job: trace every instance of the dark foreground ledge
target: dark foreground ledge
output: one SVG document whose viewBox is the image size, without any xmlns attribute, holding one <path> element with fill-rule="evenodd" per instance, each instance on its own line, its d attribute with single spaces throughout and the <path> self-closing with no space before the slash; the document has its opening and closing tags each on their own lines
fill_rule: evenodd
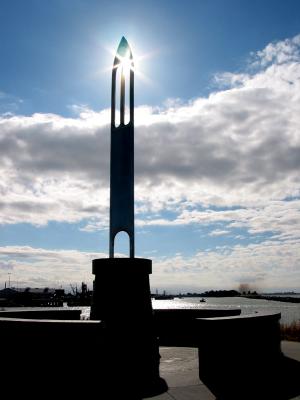
<svg viewBox="0 0 300 400">
<path fill-rule="evenodd" d="M 56 397 L 60 392 L 62 396 L 69 395 L 75 398 L 81 392 L 90 393 L 92 386 L 85 383 L 91 381 L 91 383 L 97 382 L 104 368 L 103 361 L 103 327 L 100 321 L 62 320 L 11 318 L 0 318 L 1 359 L 0 364 L 0 384 L 2 392 L 9 391 L 16 399 L 20 396 L 27 398 L 27 394 L 30 398 Z M 92 367 L 94 361 L 97 367 Z"/>
<path fill-rule="evenodd" d="M 267 313 L 259 312 L 254 314 L 216 318 L 202 318 L 197 320 L 198 329 L 202 334 L 198 344 L 199 354 L 199 377 L 219 399 L 256 399 L 260 398 L 277 399 L 272 392 L 272 382 L 282 364 L 282 355 L 280 343 L 280 330 L 279 321 L 281 317 L 280 313 Z"/>
<path fill-rule="evenodd" d="M 2 394 L 13 393 L 16 398 L 20 396 L 35 399 L 55 397 L 80 399 L 96 396 L 101 399 L 128 398 L 133 400 L 155 395 L 167 390 L 166 384 L 153 369 L 147 365 L 143 365 L 143 360 L 149 360 L 148 353 L 155 354 L 151 348 L 143 348 L 143 339 L 136 338 L 132 340 L 132 327 L 123 318 L 119 325 L 115 324 L 113 332 L 102 321 L 82 320 L 60 320 L 20 318 L 6 318 L 0 317 L 0 341 L 1 345 L 0 374 L 0 385 Z M 145 379 L 145 369 L 148 372 Z"/>
<path fill-rule="evenodd" d="M 154 309 L 154 320 L 156 332 L 159 339 L 160 346 L 171 346 L 198 347 L 199 338 L 202 336 L 202 332 L 199 328 L 199 323 L 197 323 L 197 319 L 202 318 L 213 318 L 229 316 L 236 316 L 240 315 L 241 311 L 240 309 L 230 309 L 197 308 L 193 309 Z"/>
<path fill-rule="evenodd" d="M 36 309 L 12 310 L 0 311 L 0 318 L 4 318 L 35 319 L 64 320 L 80 320 L 81 310 L 59 309 L 38 308 Z"/>
<path fill-rule="evenodd" d="M 35 389 L 41 385 L 47 397 L 60 395 L 76 398 L 80 398 L 97 394 L 99 398 L 104 399 L 128 397 L 133 400 L 148 397 L 140 395 L 143 384 L 141 380 L 141 366 L 144 359 L 148 360 L 146 353 L 157 354 L 150 348 L 142 350 L 143 341 L 139 342 L 139 336 L 132 337 L 132 326 L 124 317 L 114 324 L 114 331 L 109 330 L 105 324 L 100 321 L 72 320 L 25 319 L 25 311 L 22 318 L 0 318 L 0 340 L 1 344 L 0 375 L 0 384 L 3 391 L 13 388 L 14 396 L 28 396 L 40 399 L 41 393 Z M 279 314 L 260 313 L 248 315 L 217 316 L 216 312 L 221 310 L 208 310 L 216 313 L 213 315 L 201 310 L 203 318 L 199 318 L 198 310 L 158 310 L 155 317 L 156 328 L 160 330 L 160 341 L 165 340 L 168 347 L 176 342 L 181 346 L 186 346 L 189 340 L 197 344 L 199 355 L 199 378 L 220 399 L 236 399 L 277 398 L 275 391 L 272 398 L 268 394 L 273 383 L 267 380 L 268 375 L 274 380 L 280 371 L 283 359 L 280 346 Z M 161 387 L 149 392 L 149 397 L 166 387 Z M 265 392 L 254 392 L 259 386 L 267 388 Z"/>
</svg>

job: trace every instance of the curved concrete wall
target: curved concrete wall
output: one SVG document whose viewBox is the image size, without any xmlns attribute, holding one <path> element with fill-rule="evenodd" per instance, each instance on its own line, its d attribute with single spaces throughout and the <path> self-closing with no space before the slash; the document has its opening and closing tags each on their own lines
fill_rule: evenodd
<svg viewBox="0 0 300 400">
<path fill-rule="evenodd" d="M 196 318 L 212 318 L 228 316 L 236 316 L 241 313 L 241 309 L 198 309 L 154 309 L 154 319 L 156 332 L 159 339 L 159 344 L 162 346 L 178 346 L 197 347 L 198 345 L 199 338 L 203 334 L 196 324 Z"/>
<path fill-rule="evenodd" d="M 66 320 L 80 320 L 81 310 L 58 309 L 54 309 L 48 310 L 50 309 L 37 308 L 39 309 L 25 310 L 16 310 L 18 311 L 12 310 L 0 311 L 0 318 L 11 318 L 32 319 L 43 319 Z"/>
<path fill-rule="evenodd" d="M 98 381 L 99 375 L 104 368 L 104 364 L 102 364 L 104 343 L 103 327 L 100 321 L 27 319 L 23 318 L 6 318 L 0 317 L 0 339 L 1 347 L 0 370 L 0 383 L 2 391 L 9 387 L 11 395 L 31 396 L 29 398 L 37 398 L 45 395 L 49 396 L 66 395 L 77 396 L 81 389 L 81 382 Z M 85 385 L 84 393 L 89 393 L 90 387 Z M 92 366 L 95 362 L 98 366 L 97 370 Z"/>
<path fill-rule="evenodd" d="M 252 389 L 264 386 L 266 377 L 274 375 L 282 357 L 280 345 L 280 330 L 279 321 L 281 317 L 280 313 L 269 313 L 260 312 L 253 314 L 229 317 L 197 319 L 196 324 L 200 332 L 198 345 L 199 353 L 199 374 L 200 378 L 218 398 L 231 399 L 238 399 L 275 398 L 261 396 L 261 392 L 255 393 L 251 392 Z M 269 390 L 271 387 L 269 381 Z"/>
<path fill-rule="evenodd" d="M 139 380 L 139 366 L 134 355 L 140 348 L 138 344 L 130 342 L 131 332 L 130 323 L 123 318 L 118 330 L 111 335 L 101 321 L 71 320 L 27 319 L 25 310 L 18 313 L 24 318 L 8 318 L 0 317 L 0 339 L 1 347 L 0 370 L 0 388 L 8 388 L 15 396 L 28 395 L 32 398 L 39 398 L 43 396 L 71 396 L 75 397 L 92 396 L 96 390 L 101 399 L 108 386 L 114 394 L 114 386 L 120 382 L 133 384 L 135 378 Z M 199 370 L 200 378 L 216 394 L 226 392 L 227 386 L 243 389 L 247 382 L 244 378 L 245 372 L 252 377 L 252 370 L 262 373 L 263 369 L 273 367 L 280 356 L 279 314 L 269 314 L 237 315 L 241 310 L 156 310 L 154 314 L 155 326 L 161 345 L 176 346 L 199 346 Z M 44 389 L 43 393 L 39 392 L 41 384 Z M 27 316 L 37 315 L 35 311 Z"/>
</svg>

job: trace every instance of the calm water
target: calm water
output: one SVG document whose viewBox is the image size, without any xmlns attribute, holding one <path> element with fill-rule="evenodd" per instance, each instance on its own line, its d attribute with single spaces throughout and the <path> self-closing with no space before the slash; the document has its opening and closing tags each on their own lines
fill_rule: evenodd
<svg viewBox="0 0 300 400">
<path fill-rule="evenodd" d="M 175 298 L 172 300 L 152 300 L 153 309 L 160 308 L 226 308 L 240 308 L 242 314 L 246 314 L 255 313 L 256 311 L 277 312 L 281 312 L 281 318 L 280 322 L 283 324 L 290 324 L 295 321 L 300 321 L 300 304 L 279 302 L 275 301 L 252 299 L 233 297 L 229 297 L 225 298 L 206 298 L 206 303 L 200 303 L 201 298 Z M 82 310 L 82 318 L 89 319 L 90 307 L 80 307 Z"/>
<path fill-rule="evenodd" d="M 251 299 L 236 297 L 229 297 L 227 298 L 206 298 L 206 303 L 201 303 L 199 302 L 201 298 L 185 298 L 169 300 L 152 300 L 153 308 L 205 308 L 240 308 L 242 314 L 249 314 L 257 311 L 276 312 L 281 312 L 281 324 L 289 324 L 295 321 L 300 321 L 300 303 L 287 303 L 267 300 Z"/>
<path fill-rule="evenodd" d="M 176 298 L 172 300 L 152 300 L 153 309 L 162 308 L 226 308 L 240 308 L 242 314 L 246 314 L 253 313 L 257 311 L 276 312 L 281 312 L 281 324 L 290 324 L 295 321 L 300 321 L 300 304 L 279 302 L 275 301 L 252 299 L 233 297 L 228 297 L 226 298 L 206 298 L 206 303 L 200 303 L 200 298 Z M 82 309 L 82 319 L 89 319 L 90 311 L 90 307 L 68 307 L 71 309 Z M 13 308 L 16 310 L 24 310 L 24 307 L 20 308 Z"/>
</svg>

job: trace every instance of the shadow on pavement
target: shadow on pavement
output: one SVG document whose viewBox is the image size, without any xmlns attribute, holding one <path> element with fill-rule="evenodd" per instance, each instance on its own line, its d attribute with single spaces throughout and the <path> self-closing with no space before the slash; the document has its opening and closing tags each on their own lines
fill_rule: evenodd
<svg viewBox="0 0 300 400">
<path fill-rule="evenodd" d="M 288 400 L 300 395 L 300 362 L 290 358 L 282 356 L 281 360 L 272 366 L 264 367 L 264 365 L 254 366 L 240 365 L 230 374 L 226 370 L 222 376 L 213 376 L 207 377 L 203 381 L 210 390 L 216 396 L 217 400 L 253 399 Z"/>
</svg>

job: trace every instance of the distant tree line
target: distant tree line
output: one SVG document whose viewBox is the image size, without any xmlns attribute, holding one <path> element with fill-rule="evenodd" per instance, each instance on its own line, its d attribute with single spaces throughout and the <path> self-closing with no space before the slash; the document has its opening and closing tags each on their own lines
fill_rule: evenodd
<svg viewBox="0 0 300 400">
<path fill-rule="evenodd" d="M 211 290 L 200 294 L 199 296 L 204 297 L 233 297 L 240 296 L 241 294 L 241 293 L 235 290 Z"/>
</svg>

